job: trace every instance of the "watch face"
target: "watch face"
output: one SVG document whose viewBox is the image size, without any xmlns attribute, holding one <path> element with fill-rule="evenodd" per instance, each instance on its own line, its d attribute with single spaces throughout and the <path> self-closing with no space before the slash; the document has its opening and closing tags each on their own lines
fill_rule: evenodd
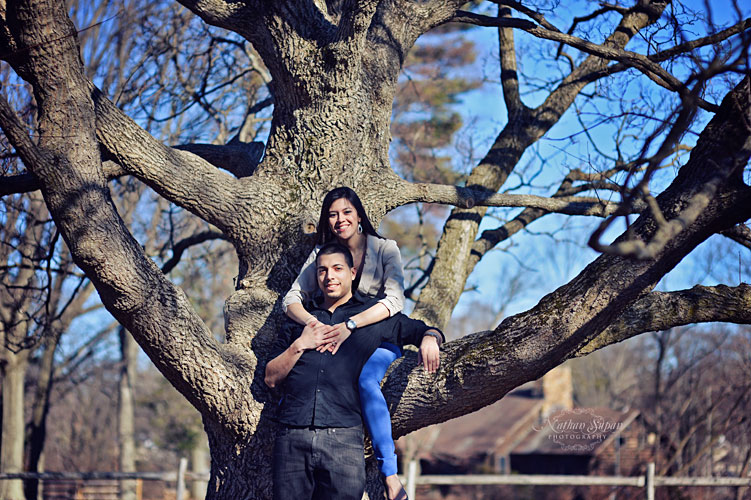
<svg viewBox="0 0 751 500">
<path fill-rule="evenodd" d="M 348 319 L 346 323 L 346 327 L 351 330 L 352 330 L 356 329 L 356 325 L 357 326 L 355 321 L 351 319 Z"/>
</svg>

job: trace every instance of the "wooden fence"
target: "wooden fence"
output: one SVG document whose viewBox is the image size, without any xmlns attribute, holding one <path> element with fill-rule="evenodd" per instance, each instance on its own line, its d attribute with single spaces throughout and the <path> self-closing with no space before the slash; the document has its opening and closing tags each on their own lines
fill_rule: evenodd
<svg viewBox="0 0 751 500">
<path fill-rule="evenodd" d="M 67 472 L 52 472 L 32 473 L 28 472 L 12 473 L 0 473 L 0 480 L 37 480 L 41 482 L 42 497 L 46 500 L 116 500 L 120 498 L 120 489 L 119 485 L 121 481 L 136 481 L 136 496 L 138 500 L 142 498 L 141 490 L 143 481 L 161 481 L 176 484 L 176 500 L 185 500 L 186 482 L 191 481 L 209 481 L 209 473 L 193 473 L 187 471 L 187 459 L 181 458 L 177 471 L 153 472 L 87 472 L 83 473 Z"/>
<path fill-rule="evenodd" d="M 402 479 L 406 485 L 409 498 L 416 498 L 415 490 L 417 485 L 528 485 L 551 486 L 626 486 L 644 488 L 646 500 L 654 500 L 656 487 L 673 486 L 712 487 L 751 487 L 751 478 L 709 477 L 683 477 L 655 476 L 655 463 L 649 463 L 645 476 L 587 476 L 565 475 L 502 475 L 492 474 L 458 475 L 418 475 L 416 462 L 410 462 Z M 209 477 L 207 473 L 200 474 L 187 472 L 187 459 L 181 459 L 178 472 L 143 472 L 128 473 L 106 472 L 74 473 L 47 472 L 41 473 L 0 473 L 0 480 L 24 479 L 84 481 L 109 480 L 130 480 L 175 482 L 177 486 L 176 500 L 183 500 L 187 481 L 208 481 Z M 78 497 L 74 496 L 65 498 L 87 498 L 80 495 L 80 489 Z"/>
<path fill-rule="evenodd" d="M 453 475 L 421 475 L 417 473 L 417 463 L 413 461 L 408 464 L 406 473 L 402 480 L 406 485 L 407 493 L 409 498 L 416 498 L 415 490 L 417 485 L 528 485 L 551 486 L 627 486 L 644 488 L 646 500 L 654 500 L 655 491 L 656 487 L 669 486 L 718 487 L 751 487 L 751 477 L 741 478 L 719 477 L 685 477 L 655 476 L 655 464 L 649 462 L 645 476 L 610 476 L 544 475 L 501 475 L 497 474 Z"/>
</svg>

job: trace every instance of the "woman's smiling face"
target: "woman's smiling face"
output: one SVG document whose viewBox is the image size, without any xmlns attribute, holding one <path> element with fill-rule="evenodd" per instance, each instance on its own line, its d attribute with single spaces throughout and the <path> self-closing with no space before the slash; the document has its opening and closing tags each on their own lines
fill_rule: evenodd
<svg viewBox="0 0 751 500">
<path fill-rule="evenodd" d="M 345 198 L 339 198 L 332 203 L 329 209 L 328 216 L 328 224 L 333 234 L 340 240 L 347 240 L 357 232 L 360 219 L 355 208 L 350 201 Z"/>
</svg>

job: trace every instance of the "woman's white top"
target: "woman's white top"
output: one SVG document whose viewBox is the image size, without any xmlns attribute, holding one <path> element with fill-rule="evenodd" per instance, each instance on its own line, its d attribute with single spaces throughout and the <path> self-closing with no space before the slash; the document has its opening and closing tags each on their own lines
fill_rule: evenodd
<svg viewBox="0 0 751 500">
<path fill-rule="evenodd" d="M 404 280 L 400 252 L 395 241 L 367 235 L 367 248 L 359 283 L 358 291 L 362 294 L 380 298 L 379 302 L 387 308 L 391 317 L 404 308 Z M 309 299 L 319 290 L 315 266 L 315 262 L 319 248 L 317 245 L 308 257 L 295 281 L 285 296 L 282 303 L 285 312 L 290 304 L 303 302 Z"/>
</svg>

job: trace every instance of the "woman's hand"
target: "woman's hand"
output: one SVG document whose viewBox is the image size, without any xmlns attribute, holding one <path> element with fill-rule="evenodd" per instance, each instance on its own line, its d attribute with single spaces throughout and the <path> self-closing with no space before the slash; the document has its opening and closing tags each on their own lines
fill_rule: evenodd
<svg viewBox="0 0 751 500">
<path fill-rule="evenodd" d="M 331 326 L 331 331 L 326 334 L 325 337 L 326 344 L 321 345 L 316 349 L 320 352 L 324 352 L 327 350 L 331 351 L 332 355 L 335 355 L 341 345 L 352 333 L 346 326 L 344 322 Z"/>
<path fill-rule="evenodd" d="M 330 333 L 332 328 L 320 322 L 316 322 L 316 325 L 311 322 L 305 326 L 300 336 L 295 342 L 293 342 L 294 349 L 301 352 L 306 350 L 319 349 L 323 344 L 327 342 L 327 338 Z"/>
<path fill-rule="evenodd" d="M 440 351 L 437 339 L 431 335 L 425 335 L 422 339 L 418 353 L 418 365 L 422 364 L 428 373 L 435 373 L 439 367 L 440 361 Z"/>
<path fill-rule="evenodd" d="M 305 326 L 316 327 L 322 325 L 323 325 L 315 316 L 311 315 L 309 319 L 305 322 Z"/>
</svg>

